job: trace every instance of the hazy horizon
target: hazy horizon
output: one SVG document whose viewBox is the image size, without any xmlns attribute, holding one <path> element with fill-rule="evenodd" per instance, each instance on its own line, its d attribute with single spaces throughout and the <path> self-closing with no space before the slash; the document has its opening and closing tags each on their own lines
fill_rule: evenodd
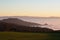
<svg viewBox="0 0 60 40">
<path fill-rule="evenodd" d="M 0 16 L 1 17 L 37 17 L 37 18 L 41 17 L 40 15 L 39 17 L 37 16 Z M 60 18 L 60 17 L 54 16 L 50 16 L 48 17 L 45 18 Z"/>
<path fill-rule="evenodd" d="M 60 0 L 0 0 L 0 16 L 27 16 L 40 17 L 50 17 L 51 16 L 56 17 L 60 17 Z"/>
</svg>

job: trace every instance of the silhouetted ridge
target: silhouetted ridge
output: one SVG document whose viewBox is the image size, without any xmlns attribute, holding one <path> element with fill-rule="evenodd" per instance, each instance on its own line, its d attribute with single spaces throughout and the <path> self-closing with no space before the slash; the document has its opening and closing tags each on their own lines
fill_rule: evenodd
<svg viewBox="0 0 60 40">
<path fill-rule="evenodd" d="M 27 22 L 20 19 L 14 18 L 7 18 L 9 19 L 4 19 L 1 21 L 8 23 L 17 24 L 15 25 L 19 25 L 30 26 L 39 25 L 41 25 L 37 23 Z"/>
<path fill-rule="evenodd" d="M 12 20 L 11 18 L 5 19 L 0 21 L 0 31 L 15 31 L 15 32 L 53 32 L 53 30 L 48 28 L 41 28 L 41 27 L 32 27 L 30 25 L 33 25 L 34 24 L 34 25 L 40 25 L 35 23 L 35 24 L 33 23 L 26 22 L 22 20 L 19 20 L 19 19 L 13 18 Z M 20 22 L 22 22 L 20 23 Z M 15 23 L 16 22 L 16 23 Z M 19 23 L 19 24 L 18 24 Z M 22 23 L 22 24 L 21 24 Z M 28 24 L 27 23 L 28 23 Z M 29 24 L 29 25 L 28 24 Z M 27 26 L 28 25 L 28 26 Z"/>
</svg>

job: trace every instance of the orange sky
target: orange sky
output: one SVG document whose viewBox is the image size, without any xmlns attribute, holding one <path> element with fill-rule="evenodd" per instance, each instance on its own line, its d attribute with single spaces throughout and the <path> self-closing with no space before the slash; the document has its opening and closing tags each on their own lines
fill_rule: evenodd
<svg viewBox="0 0 60 40">
<path fill-rule="evenodd" d="M 60 14 L 54 14 L 56 13 L 51 14 L 45 13 L 39 13 L 41 14 L 37 13 L 11 13 L 13 14 L 9 13 L 4 13 L 6 14 L 0 14 L 0 16 L 30 16 L 41 17 L 50 17 L 51 16 L 60 17 Z"/>
</svg>

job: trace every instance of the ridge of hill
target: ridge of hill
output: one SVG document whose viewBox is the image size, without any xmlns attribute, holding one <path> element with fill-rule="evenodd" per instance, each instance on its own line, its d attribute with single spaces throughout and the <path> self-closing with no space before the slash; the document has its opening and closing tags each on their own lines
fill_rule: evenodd
<svg viewBox="0 0 60 40">
<path fill-rule="evenodd" d="M 21 20 L 14 18 L 7 18 L 9 19 L 4 19 L 0 21 L 0 31 L 10 31 L 23 32 L 54 32 L 54 30 L 47 28 L 35 27 L 34 26 L 32 27 L 29 25 L 40 25 L 36 23 L 32 23 Z"/>
</svg>

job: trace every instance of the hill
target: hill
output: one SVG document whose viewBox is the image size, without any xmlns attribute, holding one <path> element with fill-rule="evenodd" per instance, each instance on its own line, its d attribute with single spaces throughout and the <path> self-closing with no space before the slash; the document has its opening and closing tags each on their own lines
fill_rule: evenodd
<svg viewBox="0 0 60 40">
<path fill-rule="evenodd" d="M 36 25 L 41 25 L 37 23 L 27 22 L 20 19 L 14 18 L 7 18 L 9 19 L 5 19 L 1 20 L 2 22 L 15 24 L 18 25 L 31 26 L 29 27 Z"/>
<path fill-rule="evenodd" d="M 35 27 L 34 26 L 32 27 L 29 25 L 40 25 L 36 23 L 32 23 L 21 20 L 19 20 L 15 18 L 9 18 L 7 19 L 1 20 L 0 23 L 0 31 L 9 31 L 22 32 L 53 32 L 53 30 L 48 28 Z"/>
</svg>

